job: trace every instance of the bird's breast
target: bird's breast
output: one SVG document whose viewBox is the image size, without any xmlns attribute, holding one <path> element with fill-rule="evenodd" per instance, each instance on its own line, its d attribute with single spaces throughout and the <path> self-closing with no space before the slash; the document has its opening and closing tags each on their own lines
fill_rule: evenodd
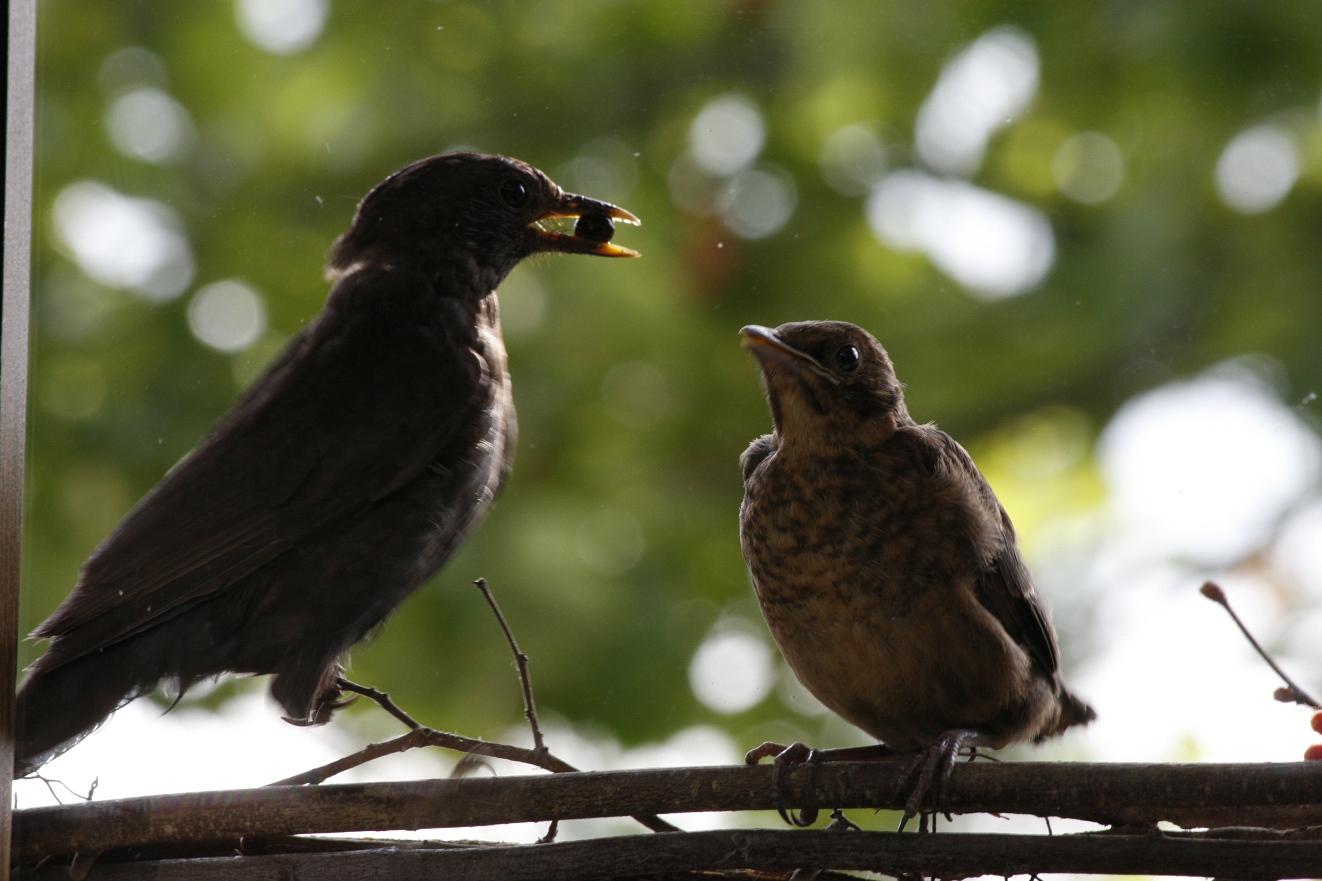
<svg viewBox="0 0 1322 881">
<path fill-rule="evenodd" d="M 741 515 L 741 541 L 763 614 L 782 653 L 802 683 L 830 709 L 897 749 L 915 748 L 960 721 L 973 723 L 992 714 L 1004 697 L 998 688 L 978 688 L 978 673 L 1014 662 L 999 636 L 983 627 L 972 593 L 977 556 L 963 539 L 958 512 L 950 510 L 950 497 L 929 484 L 932 476 L 882 456 L 846 455 L 798 460 L 778 454 L 769 457 L 748 477 Z"/>
<path fill-rule="evenodd" d="M 920 573 L 934 562 L 914 542 L 906 525 L 915 515 L 915 503 L 884 470 L 854 455 L 791 459 L 779 453 L 767 459 L 747 480 L 741 518 L 741 538 L 749 567 L 759 584 L 759 596 L 765 603 L 795 606 L 812 598 L 820 599 L 865 592 L 871 602 L 885 602 L 893 614 L 904 613 L 903 575 Z"/>
</svg>

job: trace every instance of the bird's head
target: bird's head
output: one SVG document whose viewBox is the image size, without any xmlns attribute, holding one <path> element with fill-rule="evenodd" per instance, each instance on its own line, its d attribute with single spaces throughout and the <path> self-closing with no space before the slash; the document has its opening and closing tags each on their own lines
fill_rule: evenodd
<svg viewBox="0 0 1322 881">
<path fill-rule="evenodd" d="M 886 351 L 871 334 L 856 325 L 837 321 L 810 321 L 784 324 L 774 329 L 753 325 L 742 328 L 743 346 L 758 358 L 777 435 L 784 441 L 811 445 L 819 440 L 836 441 L 841 436 L 888 436 L 897 423 L 909 420 L 901 389 Z"/>
<path fill-rule="evenodd" d="M 421 160 L 397 172 L 370 191 L 359 204 L 350 229 L 333 244 L 327 271 L 338 275 L 358 263 L 421 260 L 471 260 L 497 283 L 523 258 L 539 252 L 567 252 L 612 257 L 637 257 L 637 252 L 609 243 L 615 220 L 638 225 L 638 219 L 620 207 L 566 192 L 536 168 L 508 157 L 458 151 Z M 563 217 L 582 218 L 574 234 L 546 229 L 542 221 Z"/>
</svg>

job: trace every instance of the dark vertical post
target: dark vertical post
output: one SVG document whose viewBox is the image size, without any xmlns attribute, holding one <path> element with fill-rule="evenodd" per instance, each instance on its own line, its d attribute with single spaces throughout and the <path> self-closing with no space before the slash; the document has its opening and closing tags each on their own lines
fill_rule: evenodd
<svg viewBox="0 0 1322 881">
<path fill-rule="evenodd" d="M 36 0 L 9 0 L 8 9 L 6 149 L 3 252 L 3 298 L 0 304 L 0 881 L 9 881 L 11 857 L 12 781 L 15 731 L 14 686 L 16 678 L 21 547 L 24 489 L 27 391 L 34 121 Z"/>
</svg>

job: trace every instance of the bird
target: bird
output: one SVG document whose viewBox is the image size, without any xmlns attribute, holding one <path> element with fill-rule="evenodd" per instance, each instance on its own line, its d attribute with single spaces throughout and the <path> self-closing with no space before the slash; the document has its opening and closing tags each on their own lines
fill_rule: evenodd
<svg viewBox="0 0 1322 881">
<path fill-rule="evenodd" d="M 543 251 L 634 258 L 638 252 L 610 243 L 616 220 L 637 225 L 638 218 L 615 205 L 566 192 L 540 171 L 514 158 L 457 151 L 419 160 L 386 178 L 360 201 L 348 229 L 330 248 L 326 274 L 332 284 L 323 311 L 304 328 L 198 444 L 144 496 L 85 562 L 74 590 L 31 636 L 50 640 L 17 694 L 16 772 L 28 773 L 73 745 L 124 704 L 155 689 L 162 680 L 177 682 L 181 695 L 199 681 L 226 673 L 275 675 L 269 691 L 294 724 L 323 724 L 339 705 L 340 658 L 441 567 L 482 518 L 511 468 L 517 424 L 495 289 L 520 260 Z M 590 238 L 555 229 L 559 217 L 586 219 Z"/>
<path fill-rule="evenodd" d="M 1020 551 L 1012 522 L 967 452 L 947 433 L 910 417 L 891 360 L 875 337 L 856 325 L 838 321 L 805 321 L 769 328 L 752 324 L 741 329 L 744 347 L 758 360 L 774 429 L 753 441 L 740 458 L 745 492 L 740 511 L 740 543 L 768 629 L 796 677 L 822 704 L 881 743 L 875 748 L 816 751 L 769 742 L 749 752 L 748 763 L 776 755 L 778 772 L 786 762 L 917 754 L 901 786 L 911 785 L 904 821 L 922 809 L 928 794 L 941 803 L 956 755 L 965 746 L 996 749 L 1027 740 L 1038 742 L 1095 719 L 1095 711 L 1063 684 L 1056 635 Z"/>
</svg>

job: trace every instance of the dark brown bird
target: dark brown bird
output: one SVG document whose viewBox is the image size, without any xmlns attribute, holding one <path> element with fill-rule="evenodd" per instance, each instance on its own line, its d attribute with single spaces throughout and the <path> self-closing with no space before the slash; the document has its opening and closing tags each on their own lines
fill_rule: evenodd
<svg viewBox="0 0 1322 881">
<path fill-rule="evenodd" d="M 888 354 L 869 333 L 849 323 L 818 321 L 742 329 L 744 344 L 759 360 L 775 430 L 753 442 L 741 458 L 746 492 L 741 511 L 741 545 L 768 628 L 800 682 L 827 707 L 898 753 L 922 751 L 909 779 L 917 779 L 907 810 L 916 813 L 934 779 L 944 782 L 961 746 L 999 748 L 1025 740 L 1040 741 L 1095 718 L 1095 712 L 1063 686 L 1055 636 L 1019 551 L 1011 521 L 966 451 L 947 434 L 910 418 Z M 750 762 L 785 750 L 776 743 L 750 752 Z M 785 757 L 793 761 L 807 752 L 799 746 Z"/>
<path fill-rule="evenodd" d="M 495 290 L 525 256 L 548 251 L 631 258 L 632 250 L 543 228 L 546 218 L 586 216 L 638 223 L 622 208 L 564 192 L 536 168 L 506 157 L 456 152 L 419 161 L 386 179 L 361 201 L 350 228 L 332 247 L 327 276 L 336 279 L 323 312 L 297 335 L 262 378 L 242 396 L 205 439 L 149 492 L 87 561 L 75 591 L 32 635 L 52 640 L 18 694 L 17 768 L 25 773 L 72 745 L 119 707 L 170 678 L 184 690 L 197 681 L 226 672 L 276 675 L 270 691 L 293 722 L 323 723 L 337 705 L 338 659 L 441 566 L 482 517 L 510 468 L 516 425 Z"/>
</svg>

